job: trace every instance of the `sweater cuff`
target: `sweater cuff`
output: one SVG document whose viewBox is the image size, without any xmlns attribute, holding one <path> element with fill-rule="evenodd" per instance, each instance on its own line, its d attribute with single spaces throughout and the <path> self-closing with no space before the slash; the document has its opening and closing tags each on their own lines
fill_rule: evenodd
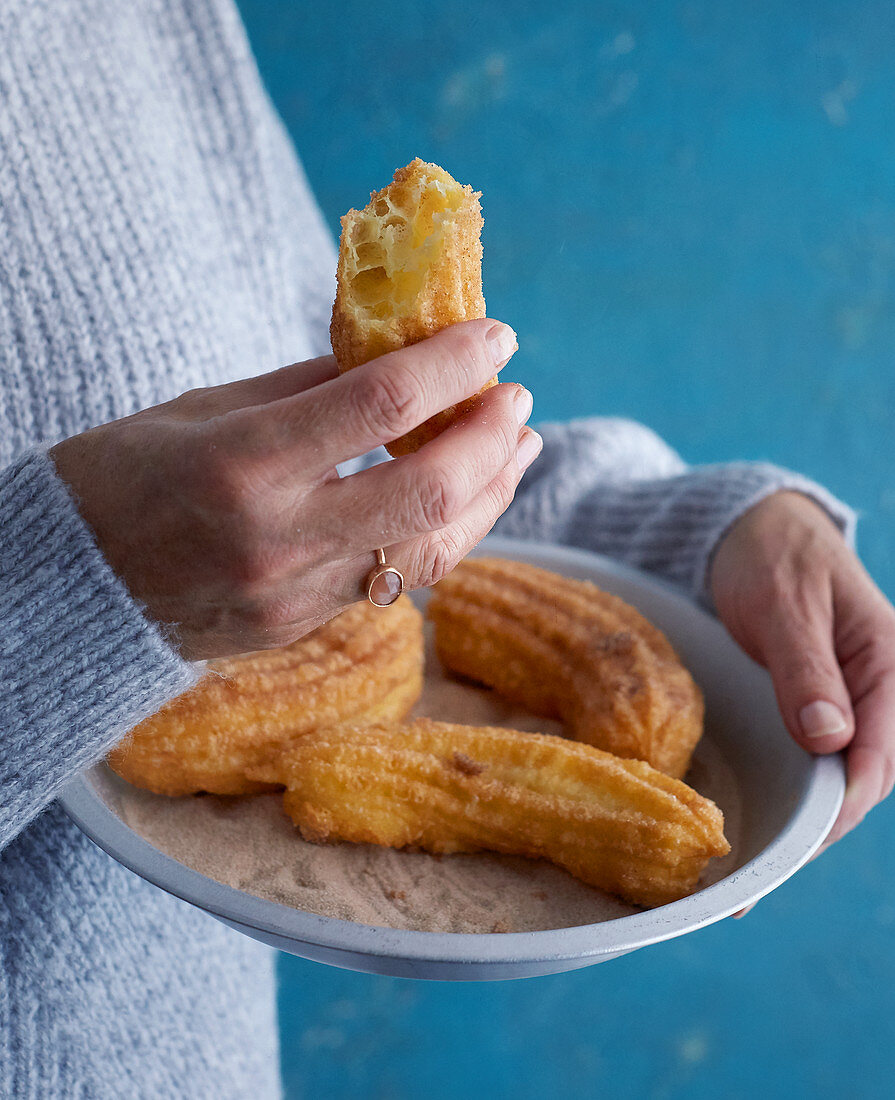
<svg viewBox="0 0 895 1100">
<path fill-rule="evenodd" d="M 73 774 L 94 763 L 133 726 L 197 682 L 198 671 L 181 657 L 146 616 L 106 561 L 44 448 L 35 448 L 0 473 L 0 791 L 0 846 L 22 828 L 58 791 Z"/>
</svg>

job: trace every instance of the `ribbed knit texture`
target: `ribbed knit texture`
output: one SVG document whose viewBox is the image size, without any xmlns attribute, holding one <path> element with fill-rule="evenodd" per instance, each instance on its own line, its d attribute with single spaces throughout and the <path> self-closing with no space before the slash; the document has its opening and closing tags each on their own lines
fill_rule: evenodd
<svg viewBox="0 0 895 1100">
<path fill-rule="evenodd" d="M 712 553 L 727 530 L 746 511 L 774 492 L 791 489 L 807 495 L 828 512 L 850 544 L 855 545 L 856 514 L 814 481 L 768 463 L 736 463 L 692 468 L 648 427 L 619 418 L 598 418 L 539 426 L 545 445 L 537 463 L 527 472 L 513 505 L 495 527 L 496 534 L 537 539 L 593 550 L 658 575 L 681 588 L 708 609 L 714 610 L 707 582 Z"/>
<path fill-rule="evenodd" d="M 55 1098 L 203 1097 L 263 1100 L 280 1094 L 272 952 L 136 878 L 87 841 L 50 800 L 64 781 L 103 754 L 118 736 L 195 680 L 195 671 L 174 653 L 107 567 L 43 451 L 46 444 L 194 388 L 263 372 L 325 351 L 335 263 L 332 245 L 278 119 L 269 107 L 234 6 L 215 0 L 3 0 L 0 11 L 0 1097 Z"/>
<path fill-rule="evenodd" d="M 129 597 L 125 588 L 105 564 L 70 495 L 45 453 L 37 448 L 0 473 L 0 625 L 3 641 L 4 690 L 0 696 L 0 729 L 4 733 L 0 755 L 0 848 L 21 830 L 71 775 L 101 756 L 134 725 L 134 716 L 149 714 L 199 679 L 191 667 L 178 658 Z"/>
<path fill-rule="evenodd" d="M 52 800 L 64 781 L 99 758 L 121 734 L 194 681 L 195 675 L 109 569 L 45 453 L 47 444 L 192 389 L 266 371 L 325 351 L 335 260 L 332 246 L 287 140 L 262 88 L 235 10 L 229 0 L 5 0 L 0 10 L 0 1098 L 247 1098 L 262 1100 L 279 1094 L 272 952 L 140 880 L 86 840 Z M 657 572 L 703 600 L 706 563 L 721 533 L 749 506 L 779 487 L 801 488 L 825 506 L 851 537 L 854 516 L 816 485 L 774 467 L 742 465 L 691 470 L 651 432 L 624 420 L 591 420 L 545 428 L 545 454 L 529 472 L 501 532 L 594 548 Z"/>
</svg>

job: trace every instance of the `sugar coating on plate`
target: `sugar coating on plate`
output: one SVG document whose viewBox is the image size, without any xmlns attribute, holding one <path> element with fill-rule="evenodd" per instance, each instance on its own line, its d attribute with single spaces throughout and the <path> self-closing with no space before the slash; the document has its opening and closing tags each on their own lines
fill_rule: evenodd
<svg viewBox="0 0 895 1100">
<path fill-rule="evenodd" d="M 266 764 L 248 770 L 251 778 L 285 784 L 284 807 L 307 841 L 322 842 L 348 841 L 402 848 L 414 846 L 439 855 L 487 850 L 551 861 L 585 882 L 645 906 L 663 905 L 691 893 L 710 858 L 728 853 L 720 809 L 684 784 L 637 760 L 626 760 L 584 744 L 557 737 L 496 727 L 475 727 L 421 719 L 407 725 L 348 727 L 307 733 Z"/>
<path fill-rule="evenodd" d="M 482 255 L 480 194 L 457 182 L 443 169 L 418 158 L 396 172 L 391 185 L 371 195 L 370 203 L 362 210 L 351 210 L 343 216 L 337 275 L 337 291 L 331 322 L 331 343 L 342 373 L 376 357 L 423 340 L 450 324 L 486 316 L 481 274 Z M 424 424 L 386 445 L 393 456 L 415 451 L 469 408 L 475 396 L 427 420 Z"/>
<path fill-rule="evenodd" d="M 675 778 L 684 776 L 703 729 L 704 707 L 702 694 L 664 634 L 629 604 L 585 581 L 577 581 L 522 562 L 501 559 L 477 558 L 466 560 L 436 586 L 426 612 L 434 623 L 437 654 L 446 668 L 492 688 L 505 698 L 537 714 L 563 721 L 567 735 L 623 757 L 641 759 Z"/>
<path fill-rule="evenodd" d="M 285 807 L 307 839 L 413 846 L 438 854 L 486 850 L 551 861 L 584 881 L 644 906 L 663 904 L 690 893 L 709 860 L 728 851 L 720 810 L 693 790 L 646 764 L 555 736 L 421 719 L 410 727 L 397 725 L 419 695 L 423 661 L 420 615 L 404 597 L 398 615 L 361 603 L 291 647 L 213 664 L 215 675 L 137 729 L 112 755 L 112 764 L 125 779 L 154 791 L 173 795 L 201 790 L 224 794 L 252 793 L 286 785 Z M 637 742 L 629 756 L 644 756 L 644 747 L 669 746 L 657 736 L 685 698 L 699 700 L 698 727 L 686 747 L 687 761 L 702 727 L 701 697 L 666 638 L 629 605 L 589 584 L 504 559 L 475 559 L 439 585 L 430 605 L 440 634 L 445 607 L 457 614 L 457 638 L 473 642 L 474 661 L 457 669 L 497 688 L 509 700 L 563 719 L 582 741 L 575 717 L 591 718 L 583 732 Z M 466 574 L 462 586 L 450 588 L 457 574 Z M 495 680 L 495 666 L 513 673 Z M 525 662 L 513 647 L 522 639 Z M 492 647 L 483 654 L 481 634 Z M 545 703 L 545 683 L 553 693 Z"/>
<path fill-rule="evenodd" d="M 95 781 L 101 785 L 105 801 L 122 820 L 149 843 L 197 872 L 249 894 L 323 916 L 401 930 L 464 933 L 525 932 L 582 926 L 632 915 L 640 911 L 616 896 L 588 886 L 549 862 L 486 852 L 439 858 L 426 853 L 355 844 L 321 845 L 305 841 L 283 810 L 280 792 L 236 799 L 212 796 L 169 799 L 135 788 L 104 769 Z M 560 724 L 552 720 L 535 718 L 501 699 L 495 692 L 450 676 L 442 669 L 434 653 L 429 622 L 423 695 L 412 713 L 469 725 L 488 725 L 561 734 Z M 717 882 L 742 865 L 746 853 L 741 780 L 719 743 L 720 730 L 710 727 L 698 747 L 686 782 L 722 808 L 732 853 L 710 861 L 699 883 L 700 889 Z"/>
</svg>

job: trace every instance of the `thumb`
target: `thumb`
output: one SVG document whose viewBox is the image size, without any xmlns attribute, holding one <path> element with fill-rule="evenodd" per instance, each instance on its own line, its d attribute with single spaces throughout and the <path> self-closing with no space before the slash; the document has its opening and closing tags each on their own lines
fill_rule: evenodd
<svg viewBox="0 0 895 1100">
<path fill-rule="evenodd" d="M 797 742 L 812 753 L 830 753 L 844 748 L 853 736 L 855 725 L 850 696 L 836 654 L 833 634 L 832 611 L 815 606 L 785 607 L 768 624 L 763 650 L 763 661 L 771 676 L 781 713 L 788 730 Z"/>
</svg>

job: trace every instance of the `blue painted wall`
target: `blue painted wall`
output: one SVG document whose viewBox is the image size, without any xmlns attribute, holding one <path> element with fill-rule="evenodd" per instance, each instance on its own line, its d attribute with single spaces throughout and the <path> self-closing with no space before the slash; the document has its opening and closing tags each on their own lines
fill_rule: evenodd
<svg viewBox="0 0 895 1100">
<path fill-rule="evenodd" d="M 534 391 L 536 420 L 602 413 L 630 415 L 651 424 L 693 462 L 765 457 L 812 474 L 865 513 L 859 540 L 866 563 L 889 594 L 895 594 L 895 448 L 891 439 L 895 402 L 895 9 L 880 0 L 731 4 L 708 0 L 603 3 L 461 0 L 441 5 L 382 0 L 378 3 L 239 2 L 265 79 L 300 151 L 330 226 L 416 154 L 437 161 L 485 194 L 485 292 L 490 313 L 515 325 L 521 342 L 512 370 Z M 613 1097 L 880 1097 L 893 1095 L 895 992 L 895 895 L 889 857 L 895 810 L 878 809 L 861 830 L 776 892 L 746 918 L 574 974 L 510 984 L 443 986 L 357 975 L 281 957 L 283 1056 L 289 1099 L 306 1098 Z"/>
</svg>

